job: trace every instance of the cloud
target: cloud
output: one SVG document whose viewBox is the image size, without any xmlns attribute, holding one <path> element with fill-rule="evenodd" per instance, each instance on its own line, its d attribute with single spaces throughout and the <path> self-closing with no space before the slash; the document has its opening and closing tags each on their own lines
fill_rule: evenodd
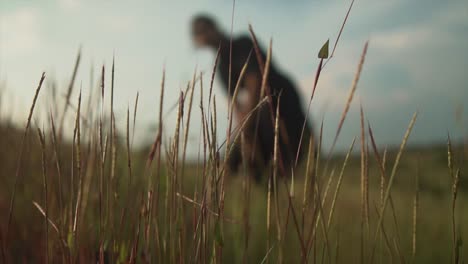
<svg viewBox="0 0 468 264">
<path fill-rule="evenodd" d="M 399 29 L 395 31 L 387 32 L 381 32 L 373 35 L 371 39 L 372 39 L 372 45 L 374 48 L 381 49 L 393 50 L 394 51 L 398 49 L 405 49 L 410 48 L 414 46 L 418 46 L 425 43 L 429 39 L 433 36 L 431 31 L 424 27 L 425 28 L 413 29 Z"/>
<path fill-rule="evenodd" d="M 326 102 L 331 111 L 340 111 L 348 95 L 348 91 L 357 65 L 359 52 L 366 35 L 365 31 L 369 32 L 370 45 L 357 93 L 367 108 L 380 112 L 389 111 L 394 111 L 396 106 L 411 105 L 418 106 L 437 94 L 439 90 L 444 86 L 444 97 L 459 97 L 464 93 L 459 86 L 467 79 L 458 69 L 464 68 L 466 55 L 457 53 L 467 41 L 466 35 L 460 35 L 452 30 L 456 28 L 466 30 L 468 25 L 466 18 L 468 13 L 468 7 L 455 4 L 443 8 L 430 19 L 423 19 L 406 24 L 402 24 L 397 21 L 392 27 L 378 27 L 374 30 L 372 26 L 362 29 L 360 34 L 345 35 L 348 31 L 357 31 L 352 23 L 345 30 L 345 34 L 340 43 L 338 53 L 322 75 L 320 80 L 316 99 L 316 103 Z M 311 87 L 315 76 L 301 76 L 302 87 Z"/>
<path fill-rule="evenodd" d="M 9 56 L 13 57 L 18 56 L 25 56 L 30 54 L 39 50 L 41 42 L 40 37 L 40 20 L 37 11 L 31 8 L 22 8 L 6 14 L 2 15 L 0 28 L 1 48 L 3 49 L 2 54 L 4 56 Z"/>
</svg>

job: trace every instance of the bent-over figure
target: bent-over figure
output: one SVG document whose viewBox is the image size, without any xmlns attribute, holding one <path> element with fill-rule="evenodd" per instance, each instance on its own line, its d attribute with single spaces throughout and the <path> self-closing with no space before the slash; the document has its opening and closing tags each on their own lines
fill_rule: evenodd
<svg viewBox="0 0 468 264">
<path fill-rule="evenodd" d="M 229 159 L 229 166 L 232 171 L 236 171 L 242 162 L 242 157 L 247 158 L 249 172 L 258 181 L 260 179 L 263 168 L 273 159 L 274 147 L 276 108 L 279 100 L 279 125 L 279 151 L 282 164 L 286 171 L 294 164 L 299 146 L 303 125 L 306 117 L 301 105 L 296 86 L 271 62 L 269 68 L 269 73 L 267 83 L 272 99 L 272 110 L 268 104 L 262 105 L 249 120 L 244 130 L 245 138 L 242 156 L 239 141 Z M 230 63 L 230 38 L 219 29 L 214 20 L 207 16 L 196 16 L 192 22 L 192 36 L 196 47 L 207 47 L 215 51 L 220 50 L 217 74 L 220 78 L 230 100 L 231 100 L 242 69 L 251 53 L 249 61 L 241 83 L 234 107 L 236 118 L 240 124 L 259 103 L 262 83 L 262 75 L 254 48 L 254 44 L 251 38 L 247 36 L 241 36 L 232 40 L 232 59 Z M 312 134 L 308 120 L 304 128 L 303 143 L 299 154 L 300 158 L 308 150 L 305 146 Z M 264 62 L 267 58 L 263 49 L 259 48 Z M 230 64 L 231 62 L 231 78 L 229 78 Z"/>
</svg>

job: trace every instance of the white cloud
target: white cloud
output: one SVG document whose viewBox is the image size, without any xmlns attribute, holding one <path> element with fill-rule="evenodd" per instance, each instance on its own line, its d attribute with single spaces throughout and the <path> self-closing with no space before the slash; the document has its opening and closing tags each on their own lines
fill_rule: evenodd
<svg viewBox="0 0 468 264">
<path fill-rule="evenodd" d="M 393 50 L 398 49 L 407 49 L 424 43 L 433 36 L 430 31 L 426 28 L 420 28 L 418 29 L 400 29 L 396 31 L 390 32 L 380 32 L 374 35 L 371 39 L 373 48 L 382 49 L 389 49 Z"/>
<path fill-rule="evenodd" d="M 39 16 L 35 9 L 27 8 L 19 9 L 11 13 L 3 15 L 1 19 L 0 34 L 0 46 L 2 49 L 2 55 L 9 57 L 22 56 L 30 54 L 40 49 L 40 35 Z"/>
<path fill-rule="evenodd" d="M 409 105 L 417 96 L 426 95 L 439 87 L 437 83 L 452 83 L 449 78 L 453 79 L 457 77 L 455 73 L 442 75 L 441 70 L 434 62 L 447 47 L 458 47 L 456 43 L 461 37 L 446 30 L 453 26 L 467 23 L 468 8 L 454 5 L 442 10 L 431 20 L 420 23 L 405 25 L 400 25 L 393 28 L 373 32 L 369 37 L 370 45 L 361 79 L 356 92 L 356 97 L 361 99 L 367 110 L 382 112 L 394 109 L 395 105 Z M 321 75 L 314 100 L 315 107 L 319 110 L 325 108 L 329 111 L 340 113 L 348 96 L 349 88 L 352 81 L 349 76 L 353 76 L 356 69 L 364 39 L 351 39 L 343 37 L 339 46 L 339 53 Z M 403 68 L 410 75 L 413 82 L 406 87 L 387 87 L 385 96 L 373 91 L 378 83 L 364 84 L 367 75 L 366 68 L 375 67 L 383 63 L 393 63 Z M 315 77 L 313 73 L 308 76 L 302 76 L 300 83 L 302 88 L 309 95 Z M 345 78 L 349 79 L 349 83 L 343 82 Z M 446 63 L 455 67 L 454 63 L 446 62 Z M 452 94 L 458 94 L 457 90 L 453 90 Z M 360 100 L 355 98 L 354 103 Z"/>
<path fill-rule="evenodd" d="M 383 31 L 373 34 L 371 38 L 373 46 L 378 48 L 395 49 L 409 49 L 416 48 L 418 49 L 428 44 L 435 44 L 437 45 L 452 40 L 454 36 L 446 30 L 459 25 L 468 25 L 467 21 L 468 15 L 468 6 L 459 4 L 452 4 L 441 10 L 429 21 L 408 25 L 403 25 L 389 31 Z"/>
<path fill-rule="evenodd" d="M 318 111 L 322 114 L 325 112 L 338 112 L 342 109 L 349 92 L 349 86 L 344 87 L 337 85 L 337 75 L 334 73 L 325 73 L 320 76 L 318 84 L 316 89 L 311 107 L 313 110 L 313 112 Z M 310 76 L 298 82 L 301 86 L 307 100 L 302 103 L 306 106 L 308 104 L 313 87 L 313 84 L 315 80 L 315 76 Z"/>
</svg>

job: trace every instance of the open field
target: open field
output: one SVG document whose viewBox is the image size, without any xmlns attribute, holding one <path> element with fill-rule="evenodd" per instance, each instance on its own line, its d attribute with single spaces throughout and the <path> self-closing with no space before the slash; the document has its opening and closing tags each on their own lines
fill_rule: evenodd
<svg viewBox="0 0 468 264">
<path fill-rule="evenodd" d="M 204 120 L 191 121 L 204 123 L 199 162 L 185 161 L 186 136 L 191 108 L 198 98 L 189 98 L 196 85 L 188 87 L 186 100 L 179 103 L 177 131 L 156 131 L 154 144 L 143 149 L 131 148 L 132 110 L 127 114 L 127 131 L 117 131 L 112 118 L 104 119 L 107 111 L 98 106 L 90 109 L 101 113 L 96 120 L 79 117 L 73 128 L 63 128 L 73 135 L 73 140 L 63 139 L 59 116 L 51 116 L 47 131 L 28 125 L 24 131 L 5 121 L 0 127 L 0 212 L 2 260 L 15 263 L 62 262 L 90 263 L 94 259 L 116 263 L 208 263 L 270 262 L 349 263 L 357 262 L 374 263 L 408 262 L 421 263 L 461 263 L 467 259 L 468 218 L 467 145 L 451 143 L 447 145 L 393 148 L 387 151 L 371 138 L 370 129 L 363 127 L 364 138 L 358 137 L 354 143 L 354 150 L 348 159 L 344 154 L 334 154 L 328 160 L 325 151 L 319 152 L 323 156 L 316 159 L 312 155 L 296 169 L 294 179 L 282 177 L 275 164 L 265 173 L 263 183 L 256 184 L 244 175 L 230 175 L 225 171 L 223 139 L 216 139 L 216 113 L 210 110 L 214 102 L 200 102 Z M 76 117 L 85 112 L 77 97 L 70 110 Z M 167 144 L 162 144 L 161 137 L 170 139 Z"/>
<path fill-rule="evenodd" d="M 452 130 L 466 132 L 463 111 L 456 111 L 457 128 L 447 127 L 447 141 L 414 146 L 413 127 L 418 121 L 418 111 L 412 116 L 391 116 L 396 119 L 408 120 L 408 125 L 400 128 L 401 143 L 388 147 L 380 143 L 361 104 L 359 116 L 353 120 L 348 115 L 350 108 L 356 106 L 356 92 L 370 41 L 365 43 L 354 72 L 347 63 L 342 73 L 352 80 L 340 113 L 336 133 L 323 132 L 324 123 L 315 122 L 315 135 L 305 139 L 304 159 L 290 168 L 283 167 L 278 139 L 284 134 L 279 108 L 273 110 L 268 74 L 272 59 L 272 40 L 263 57 L 251 24 L 249 30 L 253 47 L 249 56 L 256 56 L 258 65 L 254 79 L 259 98 L 235 122 L 236 100 L 249 60 L 245 63 L 235 87 L 231 87 L 231 58 L 229 64 L 228 92 L 227 116 L 217 112 L 217 92 L 213 87 L 221 43 L 211 72 L 194 71 L 183 90 L 166 84 L 164 67 L 160 85 L 140 77 L 140 81 L 158 92 L 150 114 L 156 130 L 137 131 L 139 93 L 123 115 L 114 110 L 115 57 L 111 66 L 104 63 L 96 79 L 92 68 L 89 86 L 78 85 L 81 51 L 79 51 L 66 89 L 59 89 L 54 80 L 44 73 L 39 80 L 27 117 L 17 121 L 11 113 L 0 113 L 0 263 L 463 263 L 468 262 L 468 138 L 454 142 L 449 138 Z M 259 183 L 249 176 L 247 161 L 251 156 L 246 126 L 267 103 L 274 129 L 275 145 L 273 159 L 264 170 Z M 352 1 L 333 44 L 328 39 L 318 53 L 317 67 L 311 84 L 308 114 L 323 69 L 333 56 L 354 2 Z M 360 126 L 347 152 L 335 150 L 346 121 Z M 229 158 L 235 146 L 240 146 L 244 166 L 236 175 L 228 170 Z M 383 100 L 372 104 L 389 103 L 380 114 L 392 114 L 398 103 L 410 99 L 396 91 L 394 101 Z M 430 103 L 451 84 L 436 85 L 438 92 L 425 95 Z M 171 121 L 175 128 L 168 126 L 164 117 L 168 105 L 176 115 Z M 152 141 L 141 146 L 134 144 L 134 138 L 143 134 Z M 439 68 L 450 68 L 432 56 L 438 78 Z M 392 72 L 384 72 L 384 80 L 390 82 L 399 78 Z M 413 37 L 411 32 L 396 42 L 400 46 Z M 428 116 L 447 117 L 434 107 Z M 152 77 L 153 71 L 133 70 L 143 76 Z M 227 120 L 227 132 L 218 124 L 220 119 Z M 131 34 L 119 32 L 119 36 L 134 40 Z M 167 89 L 178 95 L 167 99 Z M 434 36 L 431 28 L 421 34 Z M 383 129 L 391 128 L 382 117 Z M 152 57 L 141 48 L 142 57 Z M 198 148 L 197 156 L 186 154 Z M 234 0 L 233 5 L 231 27 L 234 22 Z M 283 86 L 276 96 L 281 100 Z M 5 100 L 0 89 L 0 104 Z M 137 87 L 125 87 L 127 92 Z M 396 85 L 406 89 L 405 83 Z M 98 29 L 99 37 L 106 38 Z M 450 45 L 443 54 L 453 49 Z M 428 74 L 420 74 L 424 80 Z M 232 36 L 230 42 L 232 58 Z"/>
</svg>

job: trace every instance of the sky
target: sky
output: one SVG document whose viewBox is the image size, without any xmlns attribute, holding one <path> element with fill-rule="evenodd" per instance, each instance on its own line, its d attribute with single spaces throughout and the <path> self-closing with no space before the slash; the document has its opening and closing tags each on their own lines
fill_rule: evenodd
<svg viewBox="0 0 468 264">
<path fill-rule="evenodd" d="M 76 55 L 81 46 L 82 59 L 72 100 L 77 100 L 79 87 L 87 95 L 96 84 L 102 65 L 107 68 L 106 85 L 110 84 L 110 69 L 114 53 L 116 62 L 115 101 L 117 122 L 122 130 L 125 125 L 127 107 L 133 108 L 136 93 L 139 92 L 136 138 L 139 143 L 149 142 L 153 138 L 157 117 L 162 69 L 166 67 L 165 129 L 171 136 L 175 123 L 175 112 L 169 112 L 169 107 L 176 102 L 180 92 L 191 79 L 195 69 L 205 72 L 207 85 L 214 61 L 214 54 L 207 50 L 196 50 L 191 43 L 189 25 L 192 16 L 201 13 L 213 15 L 228 35 L 231 25 L 232 1 L 199 0 L 189 1 L 128 1 L 48 0 L 42 1 L 2 0 L 0 6 L 0 114 L 16 120 L 25 120 L 41 73 L 46 72 L 47 84 L 39 99 L 37 111 L 42 114 L 50 110 L 51 82 L 56 81 L 60 96 L 64 94 L 71 75 Z M 356 0 L 333 58 L 322 72 L 310 113 L 316 132 L 324 119 L 324 146 L 329 148 L 338 125 L 365 42 L 369 40 L 369 49 L 354 100 L 337 145 L 338 150 L 346 149 L 354 137 L 360 135 L 359 104 L 363 106 L 365 117 L 372 125 L 377 144 L 395 146 L 399 144 L 414 112 L 419 114 L 409 144 L 445 143 L 448 131 L 456 141 L 467 135 L 468 115 L 468 3 L 464 0 L 441 1 L 437 0 L 394 0 L 386 1 Z M 333 44 L 351 1 L 261 1 L 236 0 L 233 29 L 235 35 L 246 34 L 250 22 L 264 48 L 272 38 L 274 63 L 292 78 L 298 86 L 305 109 L 310 96 L 318 62 L 317 53 L 328 38 Z M 223 139 L 226 126 L 227 105 L 225 96 L 216 80 L 215 89 L 219 120 L 219 136 Z M 198 152 L 200 128 L 198 102 L 194 106 L 189 149 L 190 156 Z M 199 88 L 194 94 L 198 101 Z"/>
</svg>

